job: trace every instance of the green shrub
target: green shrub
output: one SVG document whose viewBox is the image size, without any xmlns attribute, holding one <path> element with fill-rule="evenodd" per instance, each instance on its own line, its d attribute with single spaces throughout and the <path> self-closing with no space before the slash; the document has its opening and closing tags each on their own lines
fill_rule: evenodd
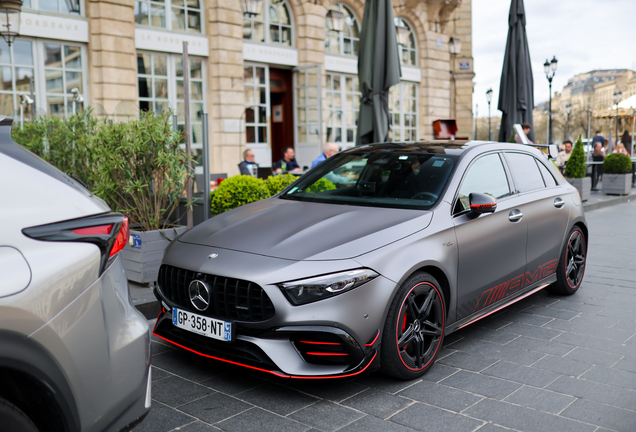
<svg viewBox="0 0 636 432">
<path fill-rule="evenodd" d="M 575 144 L 571 154 L 565 166 L 565 177 L 570 178 L 581 178 L 585 177 L 586 170 L 585 159 L 585 155 L 581 138 L 579 137 Z"/>
<path fill-rule="evenodd" d="M 265 180 L 265 184 L 268 190 L 270 196 L 276 195 L 278 193 L 298 179 L 298 177 L 290 174 L 283 174 L 285 175 L 270 176 Z"/>
<path fill-rule="evenodd" d="M 631 173 L 632 169 L 632 163 L 630 157 L 627 155 L 619 153 L 612 153 L 607 156 L 603 164 L 603 172 L 606 174 L 626 174 Z"/>
<path fill-rule="evenodd" d="M 336 189 L 336 187 L 331 181 L 324 179 L 326 178 L 321 178 L 313 184 L 307 190 L 308 193 L 317 193 L 323 191 L 332 190 Z"/>
<path fill-rule="evenodd" d="M 140 230 L 146 231 L 160 229 L 169 226 L 168 219 L 177 206 L 184 191 L 188 174 L 187 167 L 192 160 L 180 146 L 182 135 L 172 129 L 170 112 L 155 114 L 151 112 L 142 112 L 139 120 L 123 123 L 103 124 L 97 131 L 94 148 L 96 164 L 95 194 L 104 199 L 113 210 L 122 212 L 129 217 L 131 224 L 138 226 Z"/>
<path fill-rule="evenodd" d="M 216 215 L 243 205 L 269 197 L 270 195 L 267 187 L 265 181 L 248 175 L 239 175 L 224 180 L 211 194 L 210 198 L 212 213 Z"/>
</svg>

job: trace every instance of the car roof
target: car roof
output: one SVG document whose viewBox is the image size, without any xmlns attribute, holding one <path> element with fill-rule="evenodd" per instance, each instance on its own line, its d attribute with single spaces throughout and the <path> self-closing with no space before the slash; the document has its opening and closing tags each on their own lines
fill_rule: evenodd
<svg viewBox="0 0 636 432">
<path fill-rule="evenodd" d="M 392 150 L 417 153 L 422 152 L 455 156 L 460 156 L 470 150 L 484 151 L 493 150 L 529 150 L 534 148 L 530 145 L 515 143 L 507 143 L 487 141 L 465 140 L 456 140 L 452 141 L 446 140 L 425 140 L 417 142 L 397 142 L 377 143 L 354 147 L 346 151 L 371 150 L 376 150 L 383 151 Z"/>
</svg>

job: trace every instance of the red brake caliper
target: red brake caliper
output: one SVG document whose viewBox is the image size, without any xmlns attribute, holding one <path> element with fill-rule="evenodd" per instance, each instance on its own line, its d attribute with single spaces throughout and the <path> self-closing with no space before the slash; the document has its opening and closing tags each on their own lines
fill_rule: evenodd
<svg viewBox="0 0 636 432">
<path fill-rule="evenodd" d="M 403 320 L 402 331 L 403 334 L 404 332 L 406 327 L 407 321 L 407 313 L 405 312 Z M 407 345 L 405 345 L 404 348 L 405 351 L 407 349 Z"/>
</svg>

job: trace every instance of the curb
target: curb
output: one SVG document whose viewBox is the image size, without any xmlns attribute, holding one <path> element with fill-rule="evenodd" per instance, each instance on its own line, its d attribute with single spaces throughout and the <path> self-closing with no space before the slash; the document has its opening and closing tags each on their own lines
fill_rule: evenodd
<svg viewBox="0 0 636 432">
<path fill-rule="evenodd" d="M 615 198 L 597 202 L 584 204 L 583 205 L 584 210 L 589 211 L 599 209 L 618 204 L 629 202 L 634 198 L 636 198 L 636 195 L 630 194 L 631 195 L 619 196 Z"/>
</svg>

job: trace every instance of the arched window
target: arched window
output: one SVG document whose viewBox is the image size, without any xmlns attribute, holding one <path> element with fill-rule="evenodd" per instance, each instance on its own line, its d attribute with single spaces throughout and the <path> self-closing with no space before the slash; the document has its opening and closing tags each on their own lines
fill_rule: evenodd
<svg viewBox="0 0 636 432">
<path fill-rule="evenodd" d="M 327 34 L 325 41 L 325 49 L 326 53 L 331 54 L 352 55 L 357 57 L 358 51 L 360 32 L 358 20 L 354 14 L 347 7 L 340 3 L 334 3 L 329 9 L 343 13 L 345 17 L 344 27 L 342 32 L 330 30 L 326 18 L 325 23 Z"/>
<path fill-rule="evenodd" d="M 403 19 L 397 16 L 394 20 L 396 26 L 404 27 L 408 29 L 409 33 L 408 40 L 408 44 L 406 46 L 399 44 L 401 64 L 408 66 L 417 66 L 417 49 L 416 45 L 415 36 L 411 26 Z"/>
<path fill-rule="evenodd" d="M 265 0 L 261 14 L 254 16 L 244 15 L 243 34 L 243 39 L 251 41 L 285 45 L 289 46 L 293 46 L 292 23 L 291 15 L 286 0 Z"/>
</svg>

